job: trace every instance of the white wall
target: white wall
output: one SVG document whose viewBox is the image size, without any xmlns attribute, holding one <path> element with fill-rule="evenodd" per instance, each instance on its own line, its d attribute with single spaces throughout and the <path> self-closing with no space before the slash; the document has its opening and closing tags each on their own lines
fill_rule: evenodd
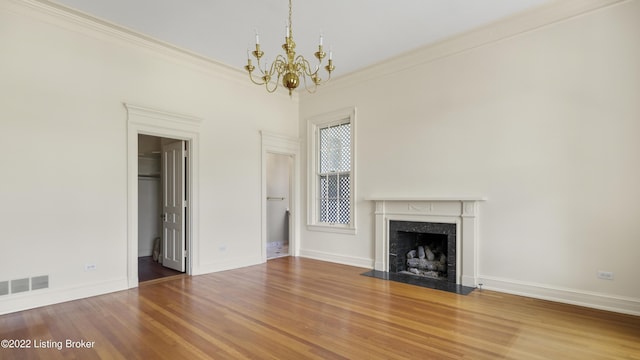
<svg viewBox="0 0 640 360">
<path fill-rule="evenodd" d="M 160 217 L 162 213 L 162 193 L 160 177 L 138 177 L 138 239 L 138 257 L 152 256 L 153 252 L 155 239 L 162 236 L 162 227 Z"/>
<path fill-rule="evenodd" d="M 123 102 L 204 118 L 200 128 L 199 213 L 199 242 L 195 274 L 235 266 L 247 265 L 261 259 L 261 150 L 259 129 L 297 137 L 298 102 L 283 94 L 268 94 L 261 88 L 252 85 L 241 71 L 185 54 L 87 20 L 37 3 L 0 0 L 0 144 L 2 173 L 0 191 L 3 256 L 0 265 L 0 281 L 43 275 L 50 275 L 50 289 L 0 297 L 0 313 L 127 288 L 127 114 Z M 96 264 L 96 271 L 85 271 L 85 264 Z"/>
<path fill-rule="evenodd" d="M 489 288 L 640 314 L 640 288 L 637 275 L 640 246 L 640 85 L 640 1 L 629 1 L 497 40 L 483 41 L 506 27 L 525 24 L 524 18 L 514 18 L 512 23 L 485 29 L 478 36 L 466 35 L 335 81 L 314 95 L 301 97 L 300 136 L 306 138 L 306 118 L 349 106 L 357 107 L 357 235 L 353 236 L 302 230 L 302 255 L 372 267 L 374 252 L 373 205 L 364 198 L 377 195 L 416 196 L 450 196 L 475 195 L 489 197 L 480 207 L 479 281 Z M 615 272 L 614 281 L 599 280 L 595 275 L 599 269 Z"/>
</svg>

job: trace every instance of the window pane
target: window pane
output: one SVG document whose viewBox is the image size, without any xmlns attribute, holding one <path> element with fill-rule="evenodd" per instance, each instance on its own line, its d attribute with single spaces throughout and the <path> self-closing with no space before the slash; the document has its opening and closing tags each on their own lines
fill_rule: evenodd
<svg viewBox="0 0 640 360">
<path fill-rule="evenodd" d="M 319 220 L 322 222 L 328 222 L 328 207 L 326 198 L 321 198 L 319 202 L 320 207 L 319 210 Z"/>
<path fill-rule="evenodd" d="M 319 221 L 324 222 L 333 223 L 350 224 L 350 178 L 348 174 L 332 174 L 328 175 L 319 175 Z"/>
<path fill-rule="evenodd" d="M 351 165 L 351 155 L 350 151 L 351 135 L 351 126 L 349 123 L 336 126 L 324 128 L 320 129 L 320 145 L 319 149 L 320 161 L 320 172 L 324 173 L 342 171 L 350 171 Z"/>
<path fill-rule="evenodd" d="M 350 128 L 351 128 L 350 124 L 345 124 L 337 127 L 337 137 L 341 139 L 340 144 L 340 148 L 339 155 L 336 155 L 337 167 L 337 171 L 350 171 L 351 167 L 351 156 L 350 151 L 351 147 L 350 145 L 351 139 Z"/>
<path fill-rule="evenodd" d="M 328 181 L 327 176 L 322 176 L 322 175 L 319 177 L 320 191 L 319 197 L 322 199 L 326 199 L 328 196 Z"/>
<path fill-rule="evenodd" d="M 336 222 L 343 224 L 349 224 L 350 220 L 350 202 L 348 198 L 346 199 L 340 199 L 338 208 L 339 214 L 338 221 Z"/>
<path fill-rule="evenodd" d="M 350 221 L 350 179 L 348 175 L 340 176 L 339 187 L 339 205 L 338 209 L 339 213 L 338 223 L 348 224 Z"/>
<path fill-rule="evenodd" d="M 329 175 L 328 178 L 328 195 L 327 195 L 329 199 L 336 199 L 338 196 L 338 175 Z"/>
<path fill-rule="evenodd" d="M 327 222 L 332 223 L 338 223 L 338 200 L 336 199 L 328 199 L 327 204 Z"/>
</svg>

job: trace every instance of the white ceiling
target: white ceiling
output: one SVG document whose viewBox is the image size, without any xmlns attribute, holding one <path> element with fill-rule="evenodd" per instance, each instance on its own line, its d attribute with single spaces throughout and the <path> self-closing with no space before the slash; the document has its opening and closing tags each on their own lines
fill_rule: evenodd
<svg viewBox="0 0 640 360">
<path fill-rule="evenodd" d="M 293 33 L 298 53 L 311 60 L 316 50 L 320 32 L 324 34 L 325 50 L 332 48 L 337 77 L 346 74 L 395 56 L 512 15 L 556 0 L 321 0 L 293 0 Z M 288 9 L 288 0 L 54 0 L 56 2 L 108 21 L 241 69 L 246 64 L 247 48 L 253 48 L 255 40 L 254 29 L 259 32 L 261 46 L 269 62 L 282 52 Z"/>
</svg>

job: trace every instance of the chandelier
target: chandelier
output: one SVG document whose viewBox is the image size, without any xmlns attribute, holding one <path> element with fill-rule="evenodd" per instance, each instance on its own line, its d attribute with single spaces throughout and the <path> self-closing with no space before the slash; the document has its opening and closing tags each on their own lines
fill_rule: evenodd
<svg viewBox="0 0 640 360">
<path fill-rule="evenodd" d="M 248 72 L 251 80 L 254 84 L 261 85 L 265 85 L 266 90 L 270 93 L 275 92 L 281 80 L 283 86 L 287 88 L 290 96 L 295 89 L 300 85 L 301 78 L 307 91 L 311 93 L 315 92 L 317 88 L 323 81 L 319 73 L 323 59 L 327 56 L 323 49 L 323 38 L 321 34 L 319 42 L 318 51 L 314 54 L 318 61 L 316 66 L 312 67 L 309 61 L 301 55 L 296 56 L 295 49 L 296 45 L 293 39 L 292 19 L 292 0 L 289 0 L 289 10 L 288 25 L 286 29 L 285 43 L 281 46 L 285 52 L 285 56 L 281 55 L 277 56 L 274 62 L 269 65 L 265 63 L 263 68 L 261 62 L 264 52 L 260 50 L 259 37 L 256 30 L 256 37 L 255 50 L 250 53 L 257 61 L 257 67 L 260 73 L 254 77 L 253 71 L 257 68 L 252 64 L 252 60 L 248 50 L 247 64 L 245 68 Z M 329 52 L 328 64 L 323 68 L 327 71 L 328 75 L 326 82 L 330 80 L 332 71 L 335 69 L 332 58 L 332 51 Z"/>
</svg>

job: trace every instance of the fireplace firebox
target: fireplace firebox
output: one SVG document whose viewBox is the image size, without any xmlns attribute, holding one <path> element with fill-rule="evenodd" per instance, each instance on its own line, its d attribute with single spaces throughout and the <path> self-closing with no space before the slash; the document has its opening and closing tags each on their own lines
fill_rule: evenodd
<svg viewBox="0 0 640 360">
<path fill-rule="evenodd" d="M 389 273 L 410 274 L 456 284 L 456 224 L 412 221 L 389 221 Z"/>
</svg>

